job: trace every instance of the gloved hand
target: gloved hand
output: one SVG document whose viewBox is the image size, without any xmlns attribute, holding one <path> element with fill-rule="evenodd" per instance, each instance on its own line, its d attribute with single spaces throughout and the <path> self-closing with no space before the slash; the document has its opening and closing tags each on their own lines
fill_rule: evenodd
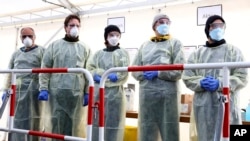
<svg viewBox="0 0 250 141">
<path fill-rule="evenodd" d="M 95 74 L 93 78 L 94 78 L 94 80 L 96 83 L 100 83 L 101 77 L 100 75 Z"/>
<path fill-rule="evenodd" d="M 87 106 L 88 105 L 89 95 L 88 93 L 85 93 L 83 99 L 83 106 Z"/>
<path fill-rule="evenodd" d="M 115 73 L 111 73 L 110 75 L 109 73 L 108 79 L 110 79 L 110 81 L 115 82 L 118 80 L 117 74 Z"/>
<path fill-rule="evenodd" d="M 153 79 L 158 77 L 158 71 L 146 71 L 142 73 L 144 74 L 143 75 L 145 79 L 149 80 L 153 80 Z"/>
<path fill-rule="evenodd" d="M 47 101 L 48 99 L 49 94 L 48 90 L 41 90 L 38 96 L 38 100 L 42 100 Z"/>
<path fill-rule="evenodd" d="M 7 95 L 7 93 L 5 91 L 2 96 L 2 101 L 4 101 Z"/>
<path fill-rule="evenodd" d="M 219 80 L 214 78 L 215 77 L 208 76 L 206 77 L 200 81 L 200 83 L 201 87 L 207 91 L 213 92 L 217 90 L 219 86 Z"/>
</svg>

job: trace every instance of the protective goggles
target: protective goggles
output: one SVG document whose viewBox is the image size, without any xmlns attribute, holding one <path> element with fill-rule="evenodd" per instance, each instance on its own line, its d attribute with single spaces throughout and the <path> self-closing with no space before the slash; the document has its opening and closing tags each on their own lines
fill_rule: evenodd
<svg viewBox="0 0 250 141">
<path fill-rule="evenodd" d="M 213 29 L 217 28 L 221 28 L 224 29 L 225 27 L 225 23 L 213 23 L 209 25 L 211 26 L 210 27 Z"/>
<path fill-rule="evenodd" d="M 167 20 L 163 20 L 161 19 L 157 21 L 159 22 L 157 23 L 161 24 L 165 24 L 170 25 L 171 21 Z"/>
<path fill-rule="evenodd" d="M 25 37 L 33 38 L 33 35 L 22 35 L 22 38 L 27 38 Z"/>
<path fill-rule="evenodd" d="M 81 25 L 72 24 L 67 25 L 71 28 L 75 27 L 75 25 L 78 29 L 80 26 Z"/>
</svg>

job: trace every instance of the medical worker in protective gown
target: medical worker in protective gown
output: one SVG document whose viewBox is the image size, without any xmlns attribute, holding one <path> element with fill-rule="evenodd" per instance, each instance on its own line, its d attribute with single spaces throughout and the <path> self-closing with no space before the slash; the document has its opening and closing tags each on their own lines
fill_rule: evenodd
<svg viewBox="0 0 250 141">
<path fill-rule="evenodd" d="M 127 80 L 128 76 L 128 72 L 114 72 L 109 74 L 105 83 L 105 123 L 104 130 L 105 128 L 104 134 L 105 132 L 104 139 L 106 141 L 121 141 L 123 140 L 125 125 L 125 107 L 126 109 L 125 102 L 125 95 L 123 85 Z M 118 67 L 126 67 L 130 64 L 128 52 L 124 49 L 119 46 L 119 41 L 121 37 L 121 33 L 119 28 L 114 25 L 110 25 L 105 28 L 104 36 L 106 48 L 100 50 L 95 53 L 88 63 L 87 68 L 92 73 L 95 83 L 95 102 L 99 102 L 99 83 L 102 76 L 105 71 L 111 68 Z M 93 130 L 92 141 L 98 141 L 98 128 L 99 126 L 98 121 L 99 113 L 96 108 L 94 112 L 94 119 Z"/>
<path fill-rule="evenodd" d="M 83 73 L 54 73 L 50 74 L 46 73 L 41 73 L 39 76 L 40 87 L 40 91 L 38 99 L 48 101 L 46 105 L 44 127 L 45 131 L 72 136 L 82 137 L 86 137 L 85 133 L 86 123 L 86 117 L 87 113 L 84 112 L 84 106 L 86 106 L 88 102 L 88 81 Z M 66 34 L 64 38 L 55 41 L 49 45 L 45 52 L 42 62 L 42 68 L 86 68 L 86 63 L 91 53 L 90 49 L 83 42 L 79 41 L 80 19 L 77 15 L 70 15 L 66 17 L 64 23 L 64 27 Z"/>
<path fill-rule="evenodd" d="M 32 73 L 16 73 L 16 90 L 15 105 L 14 124 L 14 128 L 28 130 L 32 130 L 39 131 L 40 129 L 39 125 L 40 117 L 40 108 L 39 103 L 37 99 L 39 92 L 39 87 L 38 74 Z M 22 43 L 25 45 L 13 53 L 8 67 L 10 69 L 25 69 L 40 68 L 42 59 L 45 49 L 45 48 L 35 44 L 36 35 L 34 29 L 30 27 L 25 27 L 21 29 L 20 36 Z M 9 137 L 9 141 L 24 141 L 26 135 L 18 133 L 12 133 Z M 8 75 L 7 81 L 5 86 L 6 90 L 11 88 L 11 75 Z M 38 137 L 34 136 L 28 136 L 28 141 L 38 141 Z M 6 97 L 6 94 L 2 95 Z"/>
<path fill-rule="evenodd" d="M 159 133 L 162 141 L 179 141 L 179 123 L 178 100 L 178 95 L 179 91 L 178 86 L 178 80 L 181 80 L 182 71 L 153 71 L 133 72 L 132 75 L 135 79 L 139 81 L 139 141 L 156 141 Z M 139 49 L 139 51 L 134 60 L 133 65 L 141 66 L 154 65 L 159 65 L 180 64 L 184 63 L 184 55 L 182 49 L 182 44 L 178 39 L 172 38 L 169 33 L 170 19 L 167 15 L 163 14 L 157 14 L 153 20 L 152 27 L 155 33 L 155 37 L 153 37 L 149 40 L 145 42 Z"/>
<path fill-rule="evenodd" d="M 223 86 L 222 83 L 223 79 L 222 77 L 223 73 L 223 69 L 199 69 L 195 70 L 185 70 L 183 74 L 183 80 L 187 87 L 195 92 L 193 102 L 194 117 L 193 117 L 196 124 L 198 135 L 198 141 L 220 141 L 221 126 L 223 119 L 223 112 L 222 101 L 219 101 L 219 96 L 222 95 Z M 245 61 L 241 51 L 236 47 L 230 44 L 228 44 L 224 38 L 225 26 L 225 21 L 221 16 L 215 15 L 208 18 L 206 22 L 205 29 L 205 33 L 207 37 L 206 45 L 200 48 L 189 56 L 188 63 L 192 64 L 201 63 L 208 63 L 231 62 L 240 62 Z M 230 70 L 230 74 L 229 78 L 230 84 L 230 124 L 242 124 L 241 117 L 241 111 L 239 105 L 239 90 L 246 86 L 247 82 L 247 68 L 234 68 Z"/>
</svg>

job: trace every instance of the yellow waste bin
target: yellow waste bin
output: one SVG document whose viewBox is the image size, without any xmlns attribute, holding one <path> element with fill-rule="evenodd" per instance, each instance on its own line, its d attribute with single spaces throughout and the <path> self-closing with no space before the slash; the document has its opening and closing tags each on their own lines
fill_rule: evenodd
<svg viewBox="0 0 250 141">
<path fill-rule="evenodd" d="M 135 126 L 125 126 L 124 141 L 137 141 L 137 127 Z"/>
</svg>

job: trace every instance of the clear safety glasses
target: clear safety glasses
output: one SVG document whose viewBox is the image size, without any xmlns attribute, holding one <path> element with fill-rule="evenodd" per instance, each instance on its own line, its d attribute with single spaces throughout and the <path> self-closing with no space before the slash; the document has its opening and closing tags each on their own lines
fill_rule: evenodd
<svg viewBox="0 0 250 141">
<path fill-rule="evenodd" d="M 120 33 L 118 32 L 110 32 L 108 35 L 108 37 L 115 37 L 120 38 Z"/>
<path fill-rule="evenodd" d="M 221 28 L 224 29 L 225 27 L 225 23 L 213 23 L 209 25 L 211 26 L 210 27 L 213 29 L 217 28 Z"/>
<path fill-rule="evenodd" d="M 169 19 L 162 20 L 164 19 L 161 19 L 157 21 L 159 22 L 157 23 L 161 24 L 165 24 L 170 25 L 171 21 L 167 20 Z"/>
<path fill-rule="evenodd" d="M 27 37 L 29 37 L 31 40 L 33 37 L 33 35 L 22 35 L 22 37 L 23 39 Z"/>
<path fill-rule="evenodd" d="M 67 25 L 71 28 L 72 28 L 76 26 L 78 29 L 80 26 L 81 25 L 74 24 L 71 24 Z"/>
</svg>

